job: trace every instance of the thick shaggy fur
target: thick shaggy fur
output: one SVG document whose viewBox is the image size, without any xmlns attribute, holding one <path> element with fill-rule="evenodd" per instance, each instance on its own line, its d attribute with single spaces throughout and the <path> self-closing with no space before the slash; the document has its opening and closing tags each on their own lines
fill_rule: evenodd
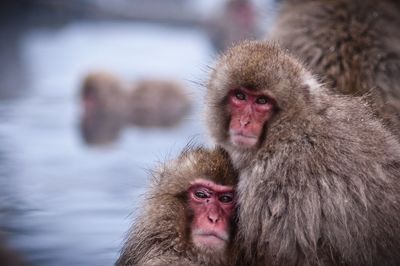
<svg viewBox="0 0 400 266">
<path fill-rule="evenodd" d="M 143 206 L 143 211 L 135 221 L 129 234 L 117 264 L 121 266 L 136 265 L 156 266 L 175 265 L 226 265 L 228 261 L 228 254 L 208 254 L 204 251 L 199 250 L 191 243 L 189 226 L 191 222 L 190 212 L 187 205 L 186 193 L 192 182 L 197 178 L 209 179 L 218 184 L 235 186 L 237 182 L 237 176 L 234 171 L 227 154 L 220 149 L 210 151 L 203 148 L 187 148 L 177 160 L 166 163 L 154 172 L 152 183 Z"/>
<path fill-rule="evenodd" d="M 238 238 L 236 242 L 243 254 L 238 260 L 238 265 L 400 265 L 400 146 L 396 138 L 373 115 L 368 105 L 360 98 L 330 95 L 299 62 L 275 45 L 264 42 L 245 42 L 229 50 L 218 62 L 208 84 L 207 103 L 208 128 L 216 142 L 228 151 L 232 158 L 234 166 L 239 170 L 238 198 L 239 210 Z M 275 115 L 265 126 L 263 134 L 256 147 L 244 150 L 233 146 L 228 136 L 230 115 L 228 111 L 227 98 L 228 91 L 241 86 L 270 95 L 276 100 L 278 109 Z"/>
<path fill-rule="evenodd" d="M 282 0 L 282 5 L 277 17 L 277 21 L 270 37 L 280 42 L 282 46 L 303 60 L 327 85 L 333 92 L 349 95 L 367 95 L 366 99 L 373 107 L 374 111 L 396 135 L 400 137 L 400 5 L 398 0 L 335 0 Z"/>
</svg>

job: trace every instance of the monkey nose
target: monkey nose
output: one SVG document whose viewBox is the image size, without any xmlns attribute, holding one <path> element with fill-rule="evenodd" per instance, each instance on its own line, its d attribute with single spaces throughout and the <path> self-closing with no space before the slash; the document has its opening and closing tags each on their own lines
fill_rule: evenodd
<svg viewBox="0 0 400 266">
<path fill-rule="evenodd" d="M 239 121 L 241 126 L 244 127 L 242 126 L 247 126 L 250 122 L 250 120 L 248 119 L 241 118 Z"/>
<path fill-rule="evenodd" d="M 209 213 L 208 218 L 211 223 L 217 223 L 219 220 L 219 215 L 217 214 L 210 214 Z"/>
</svg>

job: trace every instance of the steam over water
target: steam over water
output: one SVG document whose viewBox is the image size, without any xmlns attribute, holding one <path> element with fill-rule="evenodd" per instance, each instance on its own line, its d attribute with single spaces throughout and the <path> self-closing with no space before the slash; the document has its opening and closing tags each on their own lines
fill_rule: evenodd
<svg viewBox="0 0 400 266">
<path fill-rule="evenodd" d="M 213 51 L 204 32 L 188 28 L 178 28 L 126 22 L 81 22 L 69 24 L 58 28 L 37 28 L 23 32 L 15 42 L 9 44 L 10 53 L 1 53 L 3 79 L 12 80 L 12 86 L 0 89 L 9 91 L 0 100 L 0 228 L 5 234 L 6 243 L 13 249 L 18 251 L 30 265 L 96 265 L 112 265 L 116 259 L 124 236 L 134 216 L 135 209 L 140 208 L 140 197 L 148 181 L 147 169 L 152 168 L 158 161 L 173 157 L 192 139 L 198 143 L 205 143 L 205 135 L 200 111 L 203 100 L 202 88 L 191 81 L 198 82 L 205 81 L 206 65 L 210 65 Z M 148 129 L 133 127 L 123 130 L 117 142 L 104 147 L 87 146 L 80 136 L 79 127 L 80 108 L 79 103 L 79 85 L 85 73 L 99 69 L 109 70 L 128 82 L 145 77 L 156 77 L 175 78 L 185 83 L 194 101 L 194 108 L 181 124 L 172 129 Z"/>
</svg>

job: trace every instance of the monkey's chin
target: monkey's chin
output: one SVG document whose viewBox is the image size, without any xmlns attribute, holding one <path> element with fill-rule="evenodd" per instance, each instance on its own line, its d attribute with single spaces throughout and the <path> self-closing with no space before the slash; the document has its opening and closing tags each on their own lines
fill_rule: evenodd
<svg viewBox="0 0 400 266">
<path fill-rule="evenodd" d="M 211 234 L 206 234 L 204 235 L 199 235 L 193 236 L 193 241 L 196 246 L 201 250 L 206 251 L 220 251 L 226 248 L 226 241 L 223 239 L 215 235 Z"/>
<path fill-rule="evenodd" d="M 251 148 L 256 145 L 258 139 L 256 138 L 258 137 L 248 136 L 238 133 L 231 133 L 230 136 L 230 140 L 233 145 L 237 147 L 244 148 Z"/>
</svg>

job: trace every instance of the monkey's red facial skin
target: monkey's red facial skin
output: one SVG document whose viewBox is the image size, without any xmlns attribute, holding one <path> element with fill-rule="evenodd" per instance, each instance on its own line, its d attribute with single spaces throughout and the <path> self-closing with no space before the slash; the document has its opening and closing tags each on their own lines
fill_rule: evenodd
<svg viewBox="0 0 400 266">
<path fill-rule="evenodd" d="M 229 92 L 229 109 L 231 116 L 230 126 L 229 130 L 230 140 L 233 145 L 246 148 L 252 147 L 256 145 L 261 134 L 264 125 L 272 116 L 275 108 L 275 104 L 273 99 L 265 94 L 254 92 L 244 88 L 234 89 Z"/>
<path fill-rule="evenodd" d="M 193 211 L 194 215 L 191 227 L 192 236 L 192 240 L 195 245 L 201 249 L 206 250 L 212 250 L 219 251 L 225 248 L 226 244 L 229 239 L 230 222 L 235 206 L 235 201 L 233 189 L 231 186 L 226 186 L 218 185 L 211 181 L 203 180 L 196 180 L 188 190 L 189 206 Z"/>
</svg>

